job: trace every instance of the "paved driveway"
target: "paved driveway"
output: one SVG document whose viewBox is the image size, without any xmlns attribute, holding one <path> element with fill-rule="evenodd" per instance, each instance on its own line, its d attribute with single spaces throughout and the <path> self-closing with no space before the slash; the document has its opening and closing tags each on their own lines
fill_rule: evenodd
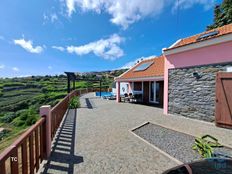
<svg viewBox="0 0 232 174">
<path fill-rule="evenodd" d="M 76 117 L 71 111 L 62 124 L 59 131 L 53 147 L 53 151 L 49 160 L 45 168 L 44 173 L 78 173 L 91 174 L 95 173 L 104 174 L 111 174 L 118 173 L 133 174 L 137 173 L 142 174 L 159 174 L 167 169 L 177 165 L 176 161 L 169 158 L 161 153 L 153 147 L 134 135 L 129 130 L 138 126 L 148 121 L 157 124 L 182 132 L 195 136 L 200 136 L 206 134 L 211 134 L 218 138 L 222 144 L 232 147 L 232 130 L 217 128 L 213 124 L 177 116 L 166 116 L 162 114 L 162 109 L 147 106 L 125 103 L 117 103 L 114 101 L 103 100 L 96 97 L 91 93 L 81 97 L 82 108 L 78 109 Z"/>
<path fill-rule="evenodd" d="M 95 97 L 91 94 L 81 97 L 82 108 L 77 111 L 76 145 L 76 155 L 83 157 L 83 162 L 76 165 L 74 169 L 75 173 L 110 173 L 108 174 L 117 173 L 129 173 L 133 174 L 138 173 L 143 173 L 147 174 L 152 173 L 160 173 L 166 169 L 177 165 L 176 163 L 160 153 L 150 146 L 132 134 L 129 130 L 147 121 L 151 120 L 152 117 L 162 114 L 162 110 L 157 108 L 139 105 L 122 103 L 119 104 L 114 101 L 103 100 Z"/>
</svg>

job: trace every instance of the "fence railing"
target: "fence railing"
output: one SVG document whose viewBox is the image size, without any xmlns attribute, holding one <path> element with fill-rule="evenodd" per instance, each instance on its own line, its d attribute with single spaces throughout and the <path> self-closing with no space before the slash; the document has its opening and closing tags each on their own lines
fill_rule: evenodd
<svg viewBox="0 0 232 174">
<path fill-rule="evenodd" d="M 61 101 L 51 109 L 51 139 L 53 139 L 55 134 L 56 134 L 56 132 L 62 120 L 64 115 L 68 108 L 69 102 L 72 98 L 73 97 L 78 95 L 78 91 L 76 90 L 75 90 L 70 93 Z"/>
<path fill-rule="evenodd" d="M 46 153 L 45 140 L 46 134 L 45 117 L 42 117 L 32 126 L 24 133 L 9 147 L 2 153 L 0 155 L 0 173 L 3 174 L 9 173 L 14 174 L 23 173 L 33 173 L 37 171 L 38 171 L 40 163 L 42 162 L 45 157 Z"/>
<path fill-rule="evenodd" d="M 85 89 L 75 90 L 70 93 L 62 100 L 56 105 L 52 108 L 48 105 L 40 107 L 40 112 L 41 118 L 25 132 L 9 147 L 3 151 L 0 155 L 0 174 L 9 174 L 7 173 L 16 174 L 21 173 L 26 174 L 31 173 L 29 174 L 36 173 L 39 169 L 40 165 L 44 159 L 46 159 L 50 156 L 51 148 L 51 142 L 54 137 L 59 126 L 68 108 L 69 102 L 74 96 L 79 96 L 86 93 L 98 91 L 99 90 L 94 88 Z"/>
</svg>

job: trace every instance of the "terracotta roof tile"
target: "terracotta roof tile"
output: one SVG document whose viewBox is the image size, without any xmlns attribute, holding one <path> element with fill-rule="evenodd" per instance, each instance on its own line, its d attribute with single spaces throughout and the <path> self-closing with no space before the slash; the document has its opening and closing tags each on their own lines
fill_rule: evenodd
<svg viewBox="0 0 232 174">
<path fill-rule="evenodd" d="M 195 36 L 188 37 L 183 39 L 175 45 L 172 47 L 167 49 L 172 49 L 183 46 L 191 44 L 198 42 L 199 42 L 213 38 L 214 38 L 224 35 L 232 33 L 232 24 L 229 24 L 218 28 L 203 32 L 199 34 L 193 35 Z M 204 34 L 214 31 L 218 31 L 220 32 L 216 35 L 209 37 L 206 38 L 208 39 L 198 40 L 197 39 L 200 35 Z"/>
<path fill-rule="evenodd" d="M 164 74 L 164 56 L 162 55 L 163 56 L 153 58 L 151 59 L 144 60 L 139 63 L 132 68 L 128 71 L 122 75 L 115 79 L 119 80 L 122 79 L 140 78 L 147 77 L 151 77 L 158 76 L 156 77 L 163 76 Z M 153 64 L 146 69 L 142 71 L 135 71 L 133 70 L 142 64 L 148 62 L 153 62 Z"/>
</svg>

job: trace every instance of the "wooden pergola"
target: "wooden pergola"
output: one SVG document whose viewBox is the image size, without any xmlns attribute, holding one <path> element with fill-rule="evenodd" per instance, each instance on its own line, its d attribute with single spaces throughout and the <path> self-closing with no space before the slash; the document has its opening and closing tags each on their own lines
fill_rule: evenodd
<svg viewBox="0 0 232 174">
<path fill-rule="evenodd" d="M 73 84 L 72 89 L 73 90 L 75 90 L 76 86 L 75 85 L 77 81 L 81 81 L 94 82 L 99 82 L 100 88 L 100 96 L 101 98 L 102 86 L 102 81 L 99 77 L 99 79 L 86 79 L 77 77 L 75 73 L 73 72 L 65 72 L 65 73 L 67 76 L 67 92 L 70 93 L 71 91 L 71 83 Z"/>
</svg>

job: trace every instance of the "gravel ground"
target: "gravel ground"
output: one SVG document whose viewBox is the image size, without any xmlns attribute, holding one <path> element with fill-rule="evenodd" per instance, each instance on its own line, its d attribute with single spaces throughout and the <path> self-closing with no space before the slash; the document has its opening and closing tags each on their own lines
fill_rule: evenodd
<svg viewBox="0 0 232 174">
<path fill-rule="evenodd" d="M 149 142 L 177 159 L 183 163 L 190 162 L 201 159 L 200 155 L 195 151 L 191 149 L 195 139 L 195 137 L 189 135 L 184 133 L 179 132 L 169 129 L 150 123 L 147 124 L 133 131 L 136 134 Z M 222 154 L 227 154 L 232 157 L 232 150 L 227 148 L 221 148 L 216 150 L 215 151 L 215 152 L 224 153 Z"/>
</svg>

